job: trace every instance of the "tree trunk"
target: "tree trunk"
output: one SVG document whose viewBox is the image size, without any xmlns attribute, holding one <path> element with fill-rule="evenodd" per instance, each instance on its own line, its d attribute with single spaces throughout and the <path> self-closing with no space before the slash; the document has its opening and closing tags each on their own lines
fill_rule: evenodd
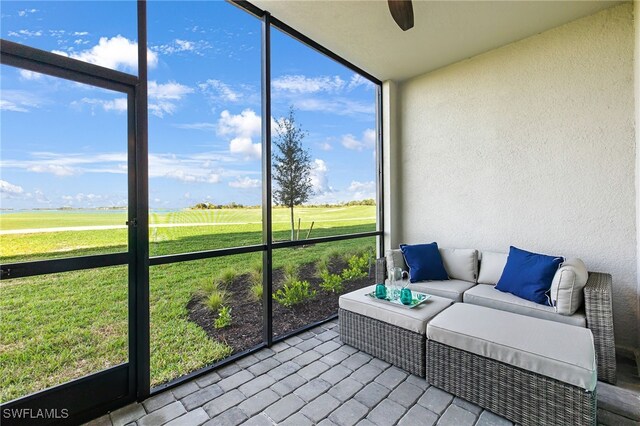
<svg viewBox="0 0 640 426">
<path fill-rule="evenodd" d="M 290 207 L 290 212 L 291 230 L 291 241 L 295 240 L 294 239 L 295 233 L 294 214 L 294 207 L 292 204 Z"/>
</svg>

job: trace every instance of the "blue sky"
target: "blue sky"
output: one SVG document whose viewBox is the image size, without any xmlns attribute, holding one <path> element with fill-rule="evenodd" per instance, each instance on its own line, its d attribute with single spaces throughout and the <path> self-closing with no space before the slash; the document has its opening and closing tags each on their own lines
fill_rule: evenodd
<svg viewBox="0 0 640 426">
<path fill-rule="evenodd" d="M 205 2 L 148 2 L 149 124 L 150 204 L 152 208 L 182 208 L 199 202 L 259 204 L 261 197 L 261 175 L 260 20 L 223 1 Z M 3 208 L 103 207 L 126 204 L 126 102 L 125 95 L 19 70 L 5 65 L 0 66 L 1 90 L 0 101 L 1 149 L 0 190 Z M 365 79 L 275 29 L 272 33 L 272 128 L 293 104 L 298 122 L 308 134 L 304 141 L 313 161 L 314 203 L 344 201 L 375 197 L 375 87 Z M 134 2 L 2 2 L 2 38 L 130 73 L 137 74 L 136 10 Z"/>
</svg>

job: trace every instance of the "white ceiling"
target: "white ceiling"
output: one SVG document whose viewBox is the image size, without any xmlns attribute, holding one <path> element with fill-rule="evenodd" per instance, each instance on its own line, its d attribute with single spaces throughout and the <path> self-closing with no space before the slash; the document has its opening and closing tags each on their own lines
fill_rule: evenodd
<svg viewBox="0 0 640 426">
<path fill-rule="evenodd" d="M 390 79 L 400 81 L 465 59 L 591 14 L 623 2 L 617 1 L 461 1 L 456 0 L 436 1 L 413 0 L 415 27 L 405 32 L 401 31 L 390 16 L 386 0 L 251 0 L 253 4 L 269 12 L 275 17 L 381 80 Z"/>
</svg>

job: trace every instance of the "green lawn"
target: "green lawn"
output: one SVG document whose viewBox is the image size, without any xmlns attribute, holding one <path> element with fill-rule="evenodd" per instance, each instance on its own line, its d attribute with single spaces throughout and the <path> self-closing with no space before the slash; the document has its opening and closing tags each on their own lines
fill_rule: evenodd
<svg viewBox="0 0 640 426">
<path fill-rule="evenodd" d="M 4 281 L 0 282 L 0 403 L 118 364 L 127 361 L 127 275 L 125 266 Z M 222 269 L 230 267 L 242 273 L 262 255 L 254 253 L 151 267 L 150 272 L 151 321 L 151 385 L 157 385 L 219 360 L 223 353 L 220 343 L 213 341 L 195 324 L 188 320 L 186 304 L 197 291 Z M 261 243 L 260 209 L 231 210 L 190 211 L 151 214 L 153 224 L 217 224 L 204 226 L 151 227 L 150 248 L 152 256 Z M 126 250 L 126 229 L 0 235 L 0 256 L 2 263 L 114 252 Z M 375 206 L 357 206 L 341 208 L 308 208 L 296 210 L 296 217 L 303 217 L 303 230 L 316 220 L 312 237 L 369 231 L 375 230 Z M 56 212 L 19 212 L 0 215 L 0 230 L 122 224 L 124 212 Z M 300 264 L 313 262 L 330 249 L 345 253 L 375 245 L 374 237 L 278 251 L 274 258 L 274 268 L 281 267 L 285 261 Z M 274 209 L 275 238 L 284 240 L 289 237 L 287 209 Z"/>
</svg>

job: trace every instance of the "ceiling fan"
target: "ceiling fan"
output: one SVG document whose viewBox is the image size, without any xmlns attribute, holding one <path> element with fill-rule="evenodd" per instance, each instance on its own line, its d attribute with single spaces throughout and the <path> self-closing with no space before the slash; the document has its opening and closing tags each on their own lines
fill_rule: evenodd
<svg viewBox="0 0 640 426">
<path fill-rule="evenodd" d="M 388 0 L 389 9 L 393 18 L 400 28 L 404 31 L 406 31 L 414 26 L 414 16 L 413 11 L 412 4 L 411 0 Z"/>
</svg>

